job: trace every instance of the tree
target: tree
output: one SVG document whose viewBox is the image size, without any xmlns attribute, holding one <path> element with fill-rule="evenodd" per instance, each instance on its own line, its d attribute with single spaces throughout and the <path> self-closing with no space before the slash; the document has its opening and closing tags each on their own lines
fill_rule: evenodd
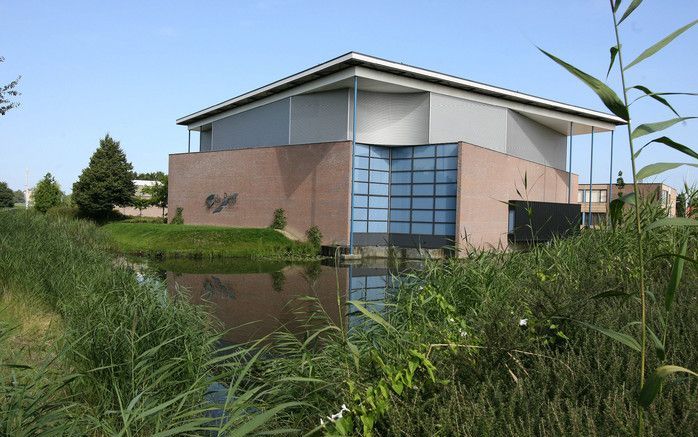
<svg viewBox="0 0 698 437">
<path fill-rule="evenodd" d="M 155 172 L 144 172 L 146 173 L 133 172 L 132 179 L 137 180 L 159 181 L 166 176 L 162 171 L 157 171 Z"/>
<path fill-rule="evenodd" d="M 168 205 L 168 176 L 160 172 L 156 172 L 161 174 L 156 181 L 158 182 L 152 186 L 148 186 L 143 188 L 144 192 L 150 195 L 151 204 L 162 208 L 162 216 L 165 217 L 165 209 Z"/>
<path fill-rule="evenodd" d="M 97 218 L 106 216 L 112 212 L 115 206 L 126 206 L 130 205 L 135 192 L 135 186 L 132 180 L 132 165 L 128 162 L 119 142 L 115 140 L 107 133 L 104 138 L 100 140 L 100 145 L 92 156 L 89 163 L 73 186 L 73 200 L 79 209 L 80 213 L 89 217 Z"/>
<path fill-rule="evenodd" d="M 681 193 L 677 195 L 676 202 L 676 216 L 679 217 L 685 217 L 686 215 L 686 205 L 687 201 L 685 193 Z"/>
<path fill-rule="evenodd" d="M 131 203 L 133 207 L 139 211 L 139 216 L 142 216 L 142 211 L 147 208 L 153 204 L 151 199 L 146 198 L 138 196 L 134 196 L 132 199 Z"/>
<path fill-rule="evenodd" d="M 14 195 L 12 191 L 5 182 L 0 182 L 0 207 L 13 207 L 15 202 L 14 201 Z"/>
<path fill-rule="evenodd" d="M 58 184 L 55 180 L 51 173 L 47 173 L 42 180 L 38 183 L 33 192 L 34 207 L 40 212 L 45 213 L 47 210 L 60 204 L 63 198 L 63 194 Z"/>
<path fill-rule="evenodd" d="M 22 94 L 16 90 L 18 84 L 21 77 L 22 76 L 18 76 L 15 80 L 6 85 L 0 85 L 0 115 L 5 115 L 9 110 L 17 107 L 20 103 L 11 101 L 10 98 L 18 96 Z M 4 57 L 0 56 L 0 63 L 6 61 Z"/>
<path fill-rule="evenodd" d="M 25 196 L 23 191 L 19 190 L 15 190 L 13 193 L 14 199 L 14 203 L 17 204 L 24 204 L 25 202 Z"/>
</svg>

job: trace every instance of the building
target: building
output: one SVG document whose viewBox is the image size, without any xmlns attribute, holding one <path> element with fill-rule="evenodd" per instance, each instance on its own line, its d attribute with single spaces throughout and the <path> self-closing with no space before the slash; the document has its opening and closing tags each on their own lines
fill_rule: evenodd
<svg viewBox="0 0 698 437">
<path fill-rule="evenodd" d="M 288 219 L 288 231 L 300 237 L 312 225 L 319 226 L 326 244 L 354 247 L 391 245 L 430 248 L 447 245 L 487 247 L 507 246 L 511 228 L 508 201 L 526 200 L 576 207 L 577 176 L 569 172 L 568 141 L 572 136 L 609 132 L 625 121 L 615 116 L 377 58 L 351 52 L 270 84 L 178 119 L 177 124 L 188 127 L 190 143 L 188 152 L 169 155 L 169 206 L 182 209 L 185 223 L 246 227 L 264 227 L 270 225 L 275 208 L 284 208 Z M 191 151 L 191 133 L 198 134 L 198 150 Z"/>
<path fill-rule="evenodd" d="M 121 207 L 117 208 L 121 214 L 129 216 L 158 217 L 162 217 L 167 211 L 157 206 L 151 205 L 142 210 L 139 210 L 133 206 Z M 136 180 L 132 180 L 136 188 L 134 196 L 141 199 L 150 199 L 151 195 L 144 189 L 147 187 L 151 187 L 156 185 L 160 182 L 149 180 Z"/>
<path fill-rule="evenodd" d="M 581 204 L 582 224 L 589 224 L 589 211 L 591 206 L 591 215 L 592 225 L 598 225 L 607 221 L 610 202 L 614 199 L 618 198 L 619 193 L 628 193 L 633 192 L 633 184 L 629 181 L 623 188 L 616 184 L 611 185 L 607 184 L 592 184 L 590 189 L 589 184 L 579 184 L 577 195 L 577 203 Z M 677 190 L 672 187 L 662 183 L 638 183 L 638 191 L 642 197 L 654 200 L 658 200 L 662 206 L 666 208 L 669 216 L 672 217 L 676 216 L 676 208 Z"/>
</svg>

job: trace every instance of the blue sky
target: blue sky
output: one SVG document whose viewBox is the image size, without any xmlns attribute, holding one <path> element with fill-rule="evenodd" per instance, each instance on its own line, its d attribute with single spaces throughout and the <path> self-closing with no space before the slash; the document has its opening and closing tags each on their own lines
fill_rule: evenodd
<svg viewBox="0 0 698 437">
<path fill-rule="evenodd" d="M 65 191 L 69 190 L 106 132 L 119 140 L 136 171 L 167 170 L 167 154 L 186 151 L 187 129 L 174 124 L 177 118 L 352 50 L 589 108 L 605 110 L 593 92 L 537 51 L 536 44 L 602 79 L 608 64 L 608 49 L 614 42 L 607 0 L 527 1 L 395 1 L 239 1 L 57 2 L 0 0 L 0 55 L 7 59 L 0 67 L 1 85 L 21 74 L 21 106 L 0 119 L 0 177 L 14 189 L 23 188 L 25 168 L 29 168 L 31 186 L 48 171 L 54 174 Z M 629 70 L 630 84 L 642 83 L 653 90 L 698 92 L 698 25 L 654 57 Z M 626 62 L 673 30 L 698 17 L 698 3 L 694 0 L 646 0 L 622 26 Z M 634 124 L 672 118 L 670 111 L 645 99 L 633 107 Z M 608 156 L 609 134 L 596 136 L 594 182 L 607 181 L 609 173 Z M 584 183 L 589 175 L 588 137 L 576 137 L 573 169 Z M 671 128 L 665 134 L 695 149 L 698 145 L 698 119 Z M 657 144 L 641 154 L 640 165 L 658 161 L 690 161 L 687 157 Z M 626 131 L 617 130 L 613 173 L 630 170 Z M 683 167 L 658 177 L 679 189 L 685 180 L 698 185 L 698 168 Z M 672 100 L 681 115 L 698 115 L 698 98 L 678 97 Z M 607 83 L 619 90 L 617 74 L 612 74 Z"/>
</svg>

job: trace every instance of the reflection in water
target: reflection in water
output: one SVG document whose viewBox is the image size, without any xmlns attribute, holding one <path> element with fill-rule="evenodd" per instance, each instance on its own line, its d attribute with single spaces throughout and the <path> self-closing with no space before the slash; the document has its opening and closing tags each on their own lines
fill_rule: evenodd
<svg viewBox="0 0 698 437">
<path fill-rule="evenodd" d="M 346 302 L 352 300 L 371 302 L 382 302 L 386 297 L 386 286 L 392 282 L 391 273 L 416 266 L 402 266 L 388 270 L 386 263 L 375 265 L 329 266 L 318 263 L 288 265 L 252 263 L 248 260 L 182 261 L 149 265 L 145 270 L 156 271 L 165 278 L 171 295 L 179 294 L 184 289 L 194 303 L 207 305 L 226 330 L 224 337 L 225 342 L 238 343 L 261 338 L 284 326 L 295 334 L 302 334 L 308 321 L 322 311 L 337 325 L 352 326 L 358 322 L 359 314 L 351 311 L 347 315 Z M 314 299 L 303 299 L 308 296 Z"/>
</svg>

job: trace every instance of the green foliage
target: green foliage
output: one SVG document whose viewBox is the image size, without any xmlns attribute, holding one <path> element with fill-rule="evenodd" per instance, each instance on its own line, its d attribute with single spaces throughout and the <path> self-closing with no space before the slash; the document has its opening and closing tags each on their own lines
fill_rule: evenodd
<svg viewBox="0 0 698 437">
<path fill-rule="evenodd" d="M 18 76 L 17 78 L 9 83 L 4 85 L 0 85 L 0 116 L 4 115 L 10 110 L 19 106 L 18 102 L 12 100 L 12 98 L 17 97 L 22 94 L 16 89 L 22 76 Z M 5 58 L 0 55 L 0 63 L 5 62 Z"/>
<path fill-rule="evenodd" d="M 143 191 L 150 196 L 150 203 L 161 208 L 162 208 L 163 218 L 165 214 L 165 209 L 168 205 L 168 176 L 163 174 L 162 174 L 158 176 L 158 178 L 152 180 L 158 181 L 156 185 L 144 187 Z"/>
<path fill-rule="evenodd" d="M 139 216 L 143 215 L 142 214 L 142 211 L 152 205 L 152 203 L 151 199 L 138 196 L 134 196 L 132 199 L 131 204 L 133 207 L 139 211 Z"/>
<path fill-rule="evenodd" d="M 6 182 L 0 182 L 0 208 L 9 208 L 14 206 L 15 202 L 15 196 L 12 190 L 8 186 Z"/>
<path fill-rule="evenodd" d="M 282 230 L 286 228 L 287 222 L 285 211 L 283 208 L 278 208 L 274 211 L 274 215 L 272 223 L 270 227 L 273 229 L 277 229 Z"/>
<path fill-rule="evenodd" d="M 137 172 L 133 172 L 131 178 L 134 180 L 159 181 L 163 181 L 162 180 L 167 178 L 167 176 L 164 172 L 160 171 L 153 172 L 147 172 L 141 173 Z"/>
<path fill-rule="evenodd" d="M 47 173 L 42 180 L 38 183 L 34 189 L 32 196 L 34 208 L 43 213 L 47 212 L 51 208 L 55 207 L 61 204 L 63 198 L 63 194 L 58 184 L 55 180 L 51 173 Z"/>
<path fill-rule="evenodd" d="M 176 207 L 176 212 L 174 216 L 170 222 L 170 224 L 175 225 L 180 225 L 184 224 L 183 213 L 183 208 L 181 207 Z"/>
<path fill-rule="evenodd" d="M 318 226 L 312 225 L 306 232 L 306 238 L 309 244 L 314 247 L 318 249 L 320 248 L 322 241 L 322 234 Z"/>
<path fill-rule="evenodd" d="M 73 200 L 83 215 L 88 217 L 99 218 L 106 216 L 117 206 L 129 206 L 135 191 L 135 186 L 132 180 L 132 165 L 128 162 L 124 153 L 120 147 L 120 143 L 107 134 L 104 138 L 100 140 L 100 145 L 90 159 L 90 163 L 83 171 L 78 180 L 73 186 Z"/>
<path fill-rule="evenodd" d="M 686 205 L 687 201 L 686 197 L 686 193 L 682 192 L 677 195 L 676 202 L 676 216 L 679 217 L 685 217 L 686 215 Z"/>
<path fill-rule="evenodd" d="M 13 192 L 14 198 L 14 203 L 17 204 L 24 204 L 25 202 L 25 195 L 23 191 L 21 190 L 16 190 Z"/>
</svg>

